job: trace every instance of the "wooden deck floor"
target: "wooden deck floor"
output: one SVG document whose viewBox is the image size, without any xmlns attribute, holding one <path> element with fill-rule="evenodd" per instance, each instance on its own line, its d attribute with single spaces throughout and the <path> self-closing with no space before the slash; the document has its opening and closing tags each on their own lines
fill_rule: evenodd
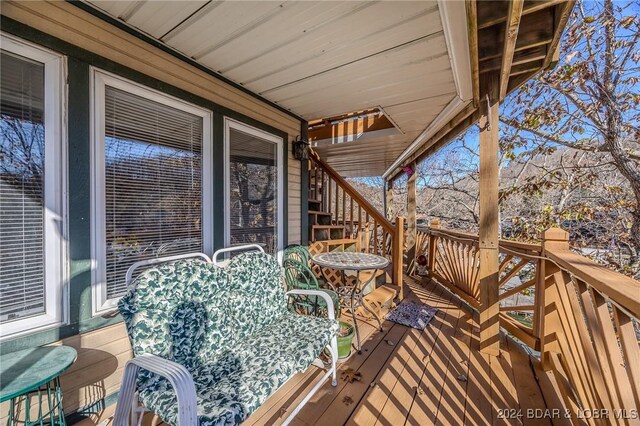
<svg viewBox="0 0 640 426">
<path fill-rule="evenodd" d="M 355 354 L 338 368 L 342 371 L 351 368 L 361 373 L 361 380 L 348 383 L 340 379 L 335 389 L 328 382 L 298 414 L 293 424 L 302 425 L 401 425 L 431 425 L 549 424 L 549 421 L 522 418 L 508 421 L 499 417 L 509 409 L 520 410 L 524 415 L 528 409 L 546 407 L 526 354 L 510 339 L 502 339 L 501 357 L 492 357 L 479 353 L 479 328 L 472 312 L 455 297 L 432 281 L 422 285 L 411 278 L 405 277 L 409 290 L 407 297 L 418 299 L 440 310 L 437 315 L 423 332 L 386 321 L 383 332 L 377 330 L 374 323 L 360 322 L 360 329 L 363 336 L 363 354 Z M 246 425 L 271 425 L 281 423 L 319 378 L 323 370 L 312 367 L 293 378 L 248 419 Z"/>
</svg>

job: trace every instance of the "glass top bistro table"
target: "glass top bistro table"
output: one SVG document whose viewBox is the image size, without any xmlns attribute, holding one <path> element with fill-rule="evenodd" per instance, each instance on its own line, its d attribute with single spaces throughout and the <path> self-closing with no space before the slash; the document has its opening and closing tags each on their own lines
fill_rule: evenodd
<svg viewBox="0 0 640 426">
<path fill-rule="evenodd" d="M 350 310 L 356 334 L 357 348 L 359 355 L 361 352 L 361 345 L 357 321 L 356 320 L 356 309 L 361 306 L 377 320 L 380 329 L 382 329 L 381 320 L 362 300 L 363 295 L 362 290 L 367 287 L 376 276 L 377 271 L 386 267 L 389 265 L 389 260 L 384 257 L 368 253 L 350 252 L 327 252 L 320 253 L 312 257 L 312 261 L 321 267 L 322 274 L 325 275 L 325 268 L 340 270 L 342 274 L 342 279 L 343 285 L 336 289 L 340 299 L 341 306 Z M 375 271 L 369 278 L 366 283 L 361 285 L 360 280 L 360 271 L 369 270 Z M 345 271 L 349 270 L 356 271 L 356 278 L 353 284 L 348 284 L 345 278 Z"/>
<path fill-rule="evenodd" d="M 73 364 L 77 355 L 75 349 L 67 346 L 46 346 L 32 349 L 28 349 L 6 354 L 0 357 L 0 403 L 9 400 L 8 424 L 42 425 L 43 423 L 60 426 L 66 424 L 62 404 L 62 392 L 59 378 L 60 374 Z M 37 396 L 37 419 L 31 420 L 32 409 L 31 402 L 33 396 Z M 16 419 L 16 409 L 18 405 L 23 406 L 20 410 L 24 415 L 24 422 Z M 46 406 L 46 410 L 42 409 Z"/>
</svg>

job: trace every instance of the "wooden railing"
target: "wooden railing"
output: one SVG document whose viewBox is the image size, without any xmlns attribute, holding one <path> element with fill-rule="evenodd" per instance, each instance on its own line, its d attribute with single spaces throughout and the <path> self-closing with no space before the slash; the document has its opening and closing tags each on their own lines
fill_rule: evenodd
<svg viewBox="0 0 640 426">
<path fill-rule="evenodd" d="M 500 326 L 530 348 L 534 358 L 538 359 L 543 370 L 552 377 L 554 391 L 564 407 L 572 412 L 571 421 L 575 424 L 635 424 L 640 406 L 640 329 L 637 322 L 640 317 L 640 282 L 611 270 L 569 250 L 568 233 L 560 229 L 545 230 L 541 244 L 532 244 L 501 240 L 499 245 L 500 261 L 499 275 L 500 289 Z M 428 259 L 427 269 L 430 276 L 476 308 L 480 308 L 478 270 L 478 239 L 476 235 L 440 229 L 434 226 L 427 228 L 418 228 L 417 254 L 425 254 Z M 608 420 L 590 418 L 592 410 L 608 410 Z"/>
<path fill-rule="evenodd" d="M 403 262 L 404 218 L 397 218 L 396 223 L 391 222 L 330 166 L 319 157 L 316 152 L 310 151 L 310 158 L 311 166 L 309 170 L 309 198 L 319 203 L 320 210 L 331 215 L 330 223 L 334 226 L 343 226 L 345 230 L 344 238 L 359 240 L 362 251 L 377 254 L 390 259 L 392 270 L 391 279 L 393 284 L 400 286 L 400 297 L 402 297 Z"/>
</svg>

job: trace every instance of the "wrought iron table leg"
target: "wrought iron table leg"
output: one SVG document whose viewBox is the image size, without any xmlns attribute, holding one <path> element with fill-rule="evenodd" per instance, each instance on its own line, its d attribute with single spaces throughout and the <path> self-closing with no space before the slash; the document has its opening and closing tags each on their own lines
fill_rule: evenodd
<svg viewBox="0 0 640 426">
<path fill-rule="evenodd" d="M 363 296 L 361 293 L 360 297 L 361 299 L 360 301 L 360 305 L 375 318 L 378 324 L 380 331 L 383 331 L 382 323 L 381 320 L 376 313 L 369 308 L 364 302 L 363 300 Z M 367 282 L 362 285 L 362 289 L 366 288 L 373 280 L 376 276 L 378 269 L 375 269 L 374 272 Z M 357 276 L 359 282 L 359 270 Z M 356 285 L 358 285 L 357 283 L 356 281 Z"/>
<path fill-rule="evenodd" d="M 355 296 L 357 288 L 357 281 L 356 284 L 352 287 L 351 298 L 351 310 L 353 323 L 355 330 L 356 335 L 357 347 L 358 354 L 362 353 L 359 333 L 359 329 L 356 317 L 356 311 Z"/>
</svg>

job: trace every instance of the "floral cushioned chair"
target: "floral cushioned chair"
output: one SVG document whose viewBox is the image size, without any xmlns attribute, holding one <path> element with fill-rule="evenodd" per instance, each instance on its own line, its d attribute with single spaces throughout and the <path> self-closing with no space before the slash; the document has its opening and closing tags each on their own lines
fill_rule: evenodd
<svg viewBox="0 0 640 426">
<path fill-rule="evenodd" d="M 312 290 L 297 290 L 285 294 L 281 269 L 275 257 L 262 253 L 244 253 L 233 258 L 224 269 L 199 260 L 182 260 L 153 267 L 136 278 L 118 305 L 127 327 L 135 358 L 127 363 L 114 420 L 114 425 L 127 424 L 137 413 L 138 397 L 143 407 L 154 412 L 171 425 L 228 425 L 242 422 L 295 373 L 307 369 L 326 346 L 336 355 L 330 370 L 287 419 L 287 424 L 331 374 L 335 387 L 338 325 L 330 308 L 329 319 L 298 315 L 287 310 L 287 295 L 305 293 L 328 299 L 327 304 L 333 305 L 330 298 Z"/>
</svg>

